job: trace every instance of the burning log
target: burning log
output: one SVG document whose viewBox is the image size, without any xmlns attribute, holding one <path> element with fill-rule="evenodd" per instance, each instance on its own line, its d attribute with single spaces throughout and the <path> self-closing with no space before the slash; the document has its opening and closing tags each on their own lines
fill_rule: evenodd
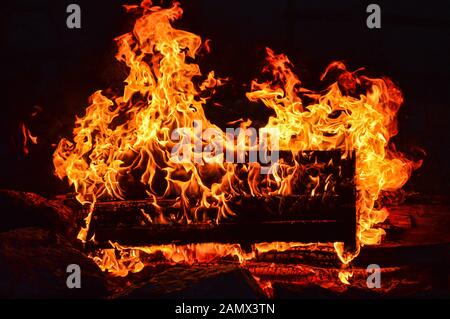
<svg viewBox="0 0 450 319">
<path fill-rule="evenodd" d="M 285 220 L 280 219 L 283 214 L 276 215 L 264 205 L 265 201 L 261 201 L 260 205 L 252 198 L 239 201 L 241 202 L 250 201 L 237 212 L 237 217 L 219 224 L 207 223 L 182 224 L 176 223 L 160 224 L 148 223 L 139 209 L 148 209 L 150 205 L 139 202 L 123 202 L 118 205 L 113 203 L 102 203 L 93 217 L 89 235 L 95 234 L 95 238 L 98 243 L 106 243 L 111 240 L 127 245 L 164 244 L 172 243 L 181 244 L 210 242 L 229 243 L 233 242 L 250 244 L 260 242 L 274 241 L 315 242 L 319 241 L 323 242 L 342 241 L 350 242 L 354 241 L 356 220 L 355 207 L 351 205 L 335 207 L 327 213 L 324 207 L 315 212 L 311 210 L 296 211 L 297 218 L 296 220 L 290 210 Z M 259 210 L 253 210 L 245 209 L 250 206 L 259 206 Z M 117 206 L 128 208 L 123 210 L 117 210 Z M 273 200 L 285 201 L 289 200 L 277 198 Z M 295 205 L 289 208 L 296 209 Z"/>
<path fill-rule="evenodd" d="M 301 175 L 293 188 L 301 194 L 284 196 L 235 196 L 226 203 L 234 215 L 218 223 L 214 219 L 217 214 L 217 208 L 199 208 L 196 212 L 197 221 L 185 223 L 178 220 L 180 206 L 176 199 L 159 200 L 157 207 L 151 200 L 135 200 L 104 202 L 96 203 L 89 228 L 88 239 L 95 235 L 95 242 L 89 242 L 88 247 L 109 247 L 109 241 L 117 242 L 123 245 L 134 246 L 168 244 L 213 243 L 238 243 L 247 248 L 256 243 L 280 241 L 287 242 L 344 242 L 351 247 L 355 242 L 356 227 L 355 188 L 353 180 L 355 163 L 355 156 L 342 160 L 341 151 L 316 152 L 308 155 L 308 161 L 314 163 L 314 171 L 309 173 L 334 178 L 334 192 L 325 192 L 327 187 L 324 182 L 315 185 L 316 195 L 303 184 L 311 175 Z M 162 213 L 165 217 L 165 223 L 155 222 Z M 320 165 L 334 161 L 330 166 Z M 306 159 L 298 159 L 304 163 Z"/>
</svg>

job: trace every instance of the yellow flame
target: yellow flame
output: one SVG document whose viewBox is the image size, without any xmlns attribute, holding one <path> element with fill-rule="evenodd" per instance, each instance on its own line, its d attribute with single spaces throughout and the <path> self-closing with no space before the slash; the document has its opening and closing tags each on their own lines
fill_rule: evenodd
<svg viewBox="0 0 450 319">
<path fill-rule="evenodd" d="M 322 150 L 342 149 L 345 153 L 356 149 L 356 170 L 358 229 L 359 244 L 378 244 L 385 231 L 373 226 L 384 221 L 388 215 L 387 208 L 375 209 L 375 203 L 382 190 L 391 191 L 401 188 L 407 181 L 413 169 L 417 168 L 420 164 L 411 162 L 393 148 L 388 142 L 397 132 L 396 114 L 403 101 L 402 93 L 388 78 L 374 79 L 348 72 L 342 62 L 332 62 L 322 76 L 322 80 L 330 72 L 340 72 L 339 80 L 330 85 L 324 94 L 318 94 L 302 88 L 299 79 L 291 70 L 291 63 L 285 55 L 275 55 L 271 49 L 267 49 L 267 65 L 264 71 L 271 73 L 273 80 L 261 83 L 254 80 L 251 91 L 246 95 L 250 100 L 263 102 L 266 106 L 274 110 L 275 116 L 270 117 L 267 127 L 282 127 L 281 148 L 288 147 L 295 150 L 313 149 Z M 344 252 L 342 243 L 335 243 L 335 247 L 342 262 L 347 264 L 358 254 Z M 301 98 L 302 94 L 315 102 L 304 105 Z M 366 94 L 356 94 L 356 87 L 365 88 Z"/>
<path fill-rule="evenodd" d="M 349 278 L 353 277 L 353 273 L 352 272 L 343 270 L 339 272 L 338 276 L 342 283 L 347 284 L 345 285 L 350 285 Z"/>
</svg>

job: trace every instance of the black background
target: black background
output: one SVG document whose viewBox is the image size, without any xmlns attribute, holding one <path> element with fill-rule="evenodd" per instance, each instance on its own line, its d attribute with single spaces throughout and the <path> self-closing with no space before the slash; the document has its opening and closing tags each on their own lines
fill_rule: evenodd
<svg viewBox="0 0 450 319">
<path fill-rule="evenodd" d="M 376 1 L 382 8 L 382 29 L 368 29 L 366 25 L 366 6 L 372 2 L 355 0 L 337 1 L 254 0 L 238 1 L 192 0 L 181 1 L 185 14 L 176 26 L 193 32 L 211 40 L 212 51 L 210 56 L 201 57 L 199 62 L 204 74 L 213 68 L 219 76 L 231 78 L 230 85 L 224 89 L 223 99 L 227 101 L 227 111 L 207 110 L 212 119 L 235 119 L 244 115 L 265 114 L 260 106 L 248 105 L 243 94 L 248 84 L 261 72 L 265 46 L 288 55 L 305 87 L 321 89 L 318 79 L 330 61 L 341 60 L 346 62 L 350 70 L 365 67 L 369 76 L 389 76 L 404 92 L 405 102 L 399 113 L 400 134 L 394 138 L 398 149 L 415 154 L 418 146 L 426 152 L 423 168 L 415 173 L 406 188 L 424 193 L 449 194 L 450 178 L 448 142 L 450 138 L 449 119 L 449 65 L 450 5 L 448 1 Z M 18 0 L 1 4 L 1 73 L 2 83 L 0 151 L 0 187 L 51 194 L 68 192 L 68 187 L 53 175 L 52 156 L 54 145 L 62 136 L 71 136 L 75 115 L 81 116 L 87 104 L 88 97 L 96 90 L 118 85 L 126 76 L 126 69 L 114 60 L 115 46 L 112 38 L 131 30 L 134 19 L 121 7 L 120 1 L 89 0 L 56 1 L 44 0 Z M 23 120 L 38 137 L 39 143 L 30 147 L 30 155 L 24 156 L 21 145 L 22 141 L 19 125 Z M 82 29 L 67 29 L 66 24 L 66 8 L 72 2 L 81 6 Z M 37 117 L 31 118 L 34 106 L 40 106 L 43 110 Z"/>
</svg>

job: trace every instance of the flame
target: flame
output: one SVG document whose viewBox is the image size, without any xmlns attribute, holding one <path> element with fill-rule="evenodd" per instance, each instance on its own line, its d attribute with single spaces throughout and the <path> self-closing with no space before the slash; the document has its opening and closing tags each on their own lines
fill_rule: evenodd
<svg viewBox="0 0 450 319">
<path fill-rule="evenodd" d="M 350 285 L 349 278 L 353 277 L 353 272 L 342 270 L 344 271 L 340 271 L 338 275 L 339 278 L 343 284 Z"/>
<path fill-rule="evenodd" d="M 175 245 L 159 245 L 143 247 L 130 247 L 122 246 L 117 243 L 111 243 L 112 249 L 104 249 L 100 250 L 91 256 L 93 259 L 103 271 L 107 270 L 116 276 L 125 276 L 130 272 L 138 272 L 142 270 L 146 264 L 143 260 L 145 260 L 145 256 L 150 256 L 160 254 L 164 257 L 164 260 L 173 263 L 185 263 L 189 264 L 214 262 L 220 256 L 237 257 L 241 263 L 254 258 L 254 252 L 247 253 L 243 252 L 239 244 L 220 244 L 212 243 L 183 245 L 179 246 Z"/>
<path fill-rule="evenodd" d="M 301 82 L 292 70 L 292 64 L 284 54 L 277 55 L 267 47 L 267 64 L 263 71 L 270 73 L 273 80 L 261 83 L 253 80 L 251 90 L 246 96 L 252 101 L 261 101 L 275 112 L 275 116 L 270 117 L 267 127 L 282 127 L 280 140 L 281 148 L 323 150 L 342 149 L 345 157 L 350 150 L 356 150 L 356 182 L 357 190 L 358 238 L 361 245 L 378 244 L 385 233 L 383 229 L 373 227 L 387 218 L 388 212 L 386 208 L 374 208 L 381 191 L 393 191 L 402 187 L 409 178 L 411 174 L 420 164 L 409 160 L 389 143 L 390 139 L 397 134 L 397 126 L 396 115 L 403 101 L 403 95 L 389 78 L 376 79 L 358 75 L 359 70 L 350 73 L 342 62 L 333 62 L 327 68 L 321 78 L 323 81 L 329 73 L 334 72 L 339 74 L 338 80 L 329 86 L 323 94 L 314 93 L 301 87 Z M 343 243 L 334 243 L 341 261 L 345 264 L 349 263 L 358 253 L 344 253 Z M 304 105 L 301 96 L 312 99 L 312 103 Z"/>
<path fill-rule="evenodd" d="M 31 134 L 31 132 L 24 122 L 21 122 L 20 124 L 20 128 L 22 133 L 23 139 L 23 144 L 22 149 L 25 155 L 28 155 L 29 153 L 29 143 L 36 144 L 38 143 L 38 137 Z"/>
<path fill-rule="evenodd" d="M 85 115 L 76 119 L 72 139 L 62 139 L 55 150 L 53 159 L 56 175 L 61 179 L 66 178 L 75 189 L 78 201 L 91 207 L 84 226 L 77 237 L 83 241 L 92 240 L 86 237 L 94 205 L 99 200 L 128 198 L 136 190 L 146 195 L 156 208 L 161 210 L 158 222 L 175 221 L 181 223 L 199 222 L 201 209 L 215 209 L 217 213 L 212 222 L 218 222 L 235 214 L 227 203 L 234 195 L 264 196 L 293 194 L 293 180 L 301 167 L 299 163 L 277 162 L 277 169 L 264 176 L 260 174 L 261 166 L 257 163 L 234 164 L 225 161 L 216 153 L 203 151 L 212 145 L 221 145 L 237 157 L 252 149 L 247 135 L 230 138 L 228 134 L 207 119 L 204 108 L 209 96 L 224 82 L 211 71 L 204 78 L 195 60 L 201 49 L 211 50 L 207 41 L 202 47 L 202 40 L 198 35 L 174 28 L 171 23 L 182 16 L 182 10 L 177 2 L 169 8 L 153 7 L 150 1 L 144 0 L 140 6 L 126 6 L 127 10 L 141 12 L 132 31 L 116 38 L 118 49 L 116 57 L 130 69 L 121 95 L 96 91 L 91 97 Z M 387 209 L 374 207 L 381 190 L 391 191 L 402 187 L 417 164 L 408 160 L 388 142 L 397 133 L 396 114 L 403 100 L 401 92 L 388 78 L 374 79 L 358 75 L 359 71 L 349 72 L 342 62 L 332 62 L 322 76 L 323 80 L 331 73 L 338 73 L 340 78 L 322 93 L 316 93 L 303 88 L 287 57 L 267 49 L 267 64 L 263 71 L 271 76 L 271 80 L 264 82 L 253 81 L 247 97 L 250 101 L 260 101 L 274 112 L 264 129 L 278 131 L 279 148 L 297 154 L 305 150 L 342 150 L 344 159 L 356 150 L 356 168 L 358 228 L 358 246 L 379 243 L 385 231 L 373 226 L 387 218 Z M 208 262 L 219 256 L 235 256 L 241 262 L 254 257 L 254 253 L 244 253 L 239 245 L 207 244 L 176 246 L 125 247 L 113 242 L 112 248 L 98 251 L 92 257 L 101 268 L 120 276 L 139 271 L 145 266 L 144 255 L 160 253 L 171 262 Z M 183 128 L 175 138 L 194 140 L 208 130 L 215 132 L 207 141 L 201 138 L 198 144 L 178 149 L 173 134 L 175 130 Z M 303 244 L 295 243 L 262 243 L 255 246 L 256 251 L 283 250 Z M 177 199 L 178 216 L 165 216 L 160 206 L 160 199 Z M 311 177 L 309 190 L 312 197 L 319 192 L 319 184 L 325 181 L 325 191 L 334 191 L 327 177 Z M 334 243 L 342 263 L 349 263 L 358 252 L 344 252 L 342 243 Z M 242 120 L 238 123 L 244 133 L 251 127 L 251 120 Z M 305 104 L 305 98 L 314 102 Z"/>
</svg>

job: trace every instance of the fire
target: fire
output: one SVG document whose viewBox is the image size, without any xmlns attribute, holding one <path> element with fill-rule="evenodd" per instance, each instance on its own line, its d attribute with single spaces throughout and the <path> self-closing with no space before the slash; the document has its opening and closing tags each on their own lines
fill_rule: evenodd
<svg viewBox="0 0 450 319">
<path fill-rule="evenodd" d="M 372 227 L 388 218 L 387 208 L 374 208 L 381 190 L 392 191 L 401 188 L 409 178 L 412 171 L 420 165 L 409 160 L 401 153 L 396 151 L 389 141 L 397 132 L 396 115 L 403 101 L 402 93 L 389 78 L 374 79 L 358 75 L 361 70 L 350 73 L 342 62 L 334 62 L 329 65 L 322 76 L 322 81 L 331 71 L 339 74 L 338 80 L 329 86 L 324 94 L 317 94 L 301 87 L 301 82 L 291 69 L 291 63 L 285 55 L 276 55 L 272 50 L 267 49 L 267 65 L 263 71 L 271 73 L 273 81 L 260 83 L 253 80 L 251 92 L 246 95 L 252 101 L 260 100 L 268 107 L 274 110 L 276 115 L 270 118 L 267 127 L 282 127 L 281 146 L 300 150 L 305 149 L 320 150 L 341 149 L 347 152 L 354 149 L 357 155 L 356 176 L 357 191 L 358 237 L 360 245 L 378 244 L 384 234 L 384 230 Z M 355 257 L 355 253 L 345 254 L 341 243 L 335 243 L 335 247 L 343 263 L 347 264 Z M 303 106 L 301 95 L 315 101 Z"/>
<path fill-rule="evenodd" d="M 116 243 L 111 243 L 113 249 L 105 249 L 98 252 L 93 258 L 102 270 L 106 270 L 111 272 L 117 276 L 125 276 L 130 272 L 139 272 L 144 268 L 146 256 L 150 256 L 161 253 L 165 260 L 175 263 L 182 263 L 192 264 L 195 262 L 214 262 L 218 256 L 224 256 L 237 257 L 240 262 L 254 258 L 254 252 L 246 253 L 242 251 L 240 245 L 236 244 L 221 244 L 211 243 L 186 245 L 182 246 L 172 245 L 159 245 L 143 247 L 124 247 Z"/>
<path fill-rule="evenodd" d="M 338 276 L 342 283 L 347 284 L 345 285 L 350 285 L 349 278 L 353 277 L 353 273 L 348 271 L 347 271 L 344 270 L 339 272 Z"/>
<path fill-rule="evenodd" d="M 27 126 L 26 127 L 25 123 L 21 122 L 20 125 L 21 132 L 23 137 L 23 144 L 22 149 L 24 154 L 27 155 L 29 154 L 29 143 L 36 144 L 38 143 L 38 138 L 37 136 L 33 136 L 31 132 Z"/>
<path fill-rule="evenodd" d="M 161 214 L 156 222 L 190 223 L 199 221 L 201 210 L 214 208 L 217 212 L 215 218 L 205 221 L 218 223 L 235 213 L 227 204 L 234 195 L 263 196 L 292 194 L 295 174 L 303 168 L 297 163 L 276 162 L 270 174 L 260 175 L 261 165 L 257 163 L 236 164 L 224 161 L 215 151 L 215 146 L 221 144 L 225 150 L 237 155 L 242 151 L 247 152 L 253 148 L 245 135 L 230 139 L 228 134 L 207 119 L 204 108 L 208 98 L 224 82 L 211 71 L 204 77 L 194 59 L 201 49 L 209 50 L 209 44 L 193 33 L 174 28 L 170 23 L 182 16 L 182 10 L 177 2 L 170 8 L 153 7 L 150 1 L 144 0 L 140 6 L 126 6 L 127 10 L 141 12 L 132 31 L 116 38 L 118 46 L 117 59 L 127 65 L 129 70 L 121 96 L 98 91 L 91 96 L 85 115 L 76 119 L 72 140 L 62 138 L 53 156 L 56 175 L 61 179 L 66 178 L 76 191 L 78 202 L 92 207 L 78 238 L 83 241 L 95 239 L 85 238 L 95 203 L 100 200 L 121 199 L 144 194 Z M 401 92 L 388 78 L 374 79 L 360 75 L 360 70 L 349 72 L 342 62 L 332 62 L 322 76 L 323 80 L 331 73 L 338 74 L 338 81 L 330 85 L 324 93 L 317 93 L 303 88 L 287 57 L 267 49 L 267 66 L 262 70 L 273 78 L 265 82 L 254 81 L 246 97 L 251 101 L 260 101 L 274 112 L 264 129 L 278 132 L 279 149 L 297 154 L 305 150 L 341 150 L 345 159 L 356 149 L 357 165 L 356 169 L 358 228 L 358 246 L 379 243 L 384 231 L 373 226 L 384 221 L 388 214 L 387 208 L 376 208 L 375 204 L 381 191 L 391 191 L 402 187 L 418 164 L 409 161 L 390 144 L 389 140 L 397 133 L 396 114 L 403 100 Z M 99 251 L 92 257 L 102 269 L 124 277 L 129 271 L 138 272 L 145 266 L 144 256 L 160 253 L 170 262 L 183 262 L 210 261 L 219 256 L 234 255 L 242 262 L 254 257 L 254 253 L 243 252 L 239 245 L 204 244 L 181 246 L 122 247 L 117 243 L 112 243 L 112 248 Z M 200 126 L 200 133 L 210 130 L 216 132 L 207 139 L 200 139 L 200 153 L 194 144 L 178 150 L 173 132 L 183 127 L 188 137 L 195 139 Z M 159 204 L 161 199 L 177 199 L 178 216 L 166 216 Z M 304 244 L 294 243 L 263 243 L 255 246 L 258 251 L 281 250 Z M 349 263 L 359 252 L 344 252 L 341 242 L 334 245 L 343 264 Z M 317 196 L 319 180 L 311 179 L 311 196 Z M 195 159 L 190 161 L 174 160 L 174 149 L 183 158 L 187 157 Z M 251 120 L 240 122 L 243 133 L 251 126 Z M 177 135 L 178 141 L 186 136 Z"/>
</svg>

